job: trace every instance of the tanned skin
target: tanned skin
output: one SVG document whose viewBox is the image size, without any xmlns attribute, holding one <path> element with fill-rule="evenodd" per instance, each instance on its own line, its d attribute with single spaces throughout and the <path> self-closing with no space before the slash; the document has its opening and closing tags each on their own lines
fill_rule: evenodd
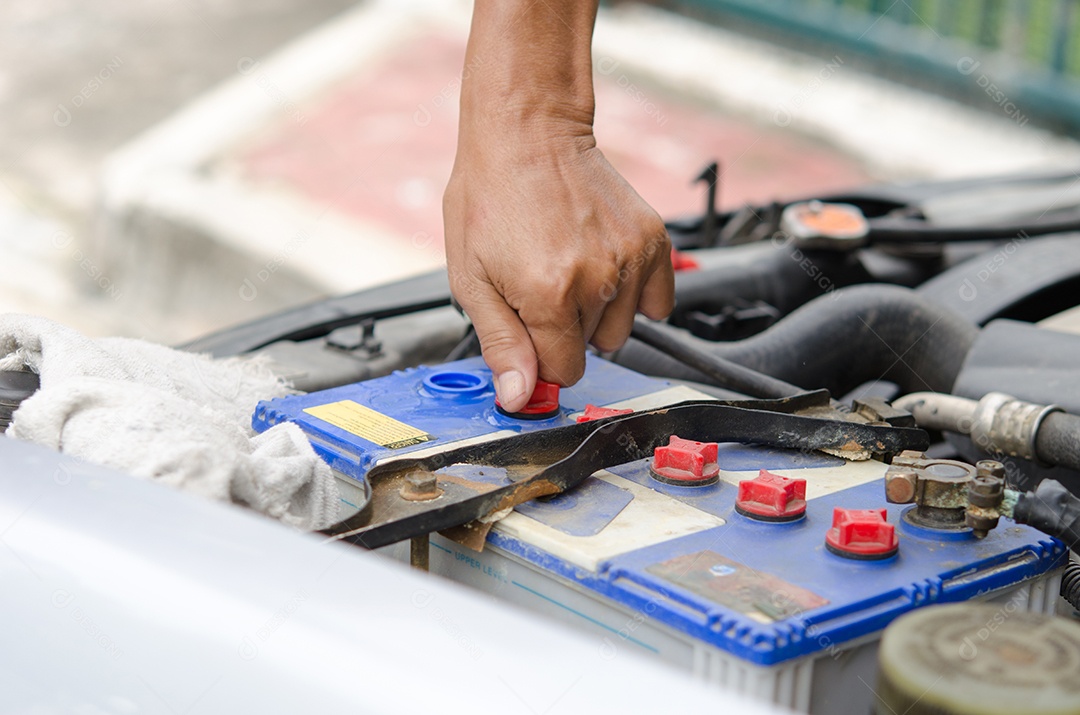
<svg viewBox="0 0 1080 715">
<path fill-rule="evenodd" d="M 474 324 L 486 362 L 493 371 L 500 404 L 510 412 L 521 410 L 532 393 L 537 379 L 572 386 L 583 375 L 587 343 L 605 352 L 619 348 L 628 338 L 636 312 L 658 320 L 670 314 L 674 303 L 670 240 L 659 216 L 610 165 L 595 143 L 591 43 L 598 2 L 594 0 L 476 0 L 467 50 L 456 161 L 444 197 L 445 236 L 451 291 Z"/>
</svg>

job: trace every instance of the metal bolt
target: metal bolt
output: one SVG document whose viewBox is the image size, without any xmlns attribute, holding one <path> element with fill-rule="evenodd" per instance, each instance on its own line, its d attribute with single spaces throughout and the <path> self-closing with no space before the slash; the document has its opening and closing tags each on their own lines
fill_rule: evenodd
<svg viewBox="0 0 1080 715">
<path fill-rule="evenodd" d="M 965 524 L 972 528 L 974 537 L 978 539 L 985 538 L 991 530 L 997 526 L 999 521 L 999 509 L 1004 495 L 1005 469 L 1000 462 L 992 460 L 983 460 L 976 463 L 977 475 L 969 482 L 967 495 L 968 503 L 965 516 Z"/>
<path fill-rule="evenodd" d="M 916 474 L 911 471 L 890 470 L 886 477 L 886 496 L 888 502 L 902 504 L 912 502 L 915 497 L 917 482 Z"/>
<path fill-rule="evenodd" d="M 411 566 L 420 570 L 425 571 L 429 571 L 430 543 L 430 535 L 424 535 L 420 536 L 414 536 L 410 541 L 410 562 Z"/>
<path fill-rule="evenodd" d="M 1002 495 L 1004 486 L 1002 480 L 991 477 L 979 476 L 970 482 L 969 489 L 970 493 L 989 496 Z"/>
<path fill-rule="evenodd" d="M 1004 495 L 1004 480 L 999 478 L 984 476 L 976 476 L 968 486 L 967 497 L 969 504 L 977 507 L 993 509 L 998 507 L 1001 503 Z"/>
<path fill-rule="evenodd" d="M 407 474 L 399 493 L 402 498 L 409 501 L 426 501 L 436 498 L 442 494 L 442 490 L 437 485 L 437 477 L 433 472 L 416 471 Z"/>
<path fill-rule="evenodd" d="M 1004 479 L 1006 475 L 1004 464 L 996 460 L 981 460 L 976 463 L 977 476 L 982 477 L 991 477 L 1000 479 Z"/>
<path fill-rule="evenodd" d="M 999 519 L 994 513 L 983 510 L 974 512 L 970 510 L 965 515 L 965 524 L 972 529 L 972 535 L 977 539 L 983 539 L 998 525 Z"/>
</svg>

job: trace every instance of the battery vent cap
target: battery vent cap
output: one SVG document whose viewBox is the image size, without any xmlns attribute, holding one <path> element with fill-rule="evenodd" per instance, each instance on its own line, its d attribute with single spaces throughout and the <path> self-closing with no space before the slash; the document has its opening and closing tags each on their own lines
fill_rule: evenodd
<svg viewBox="0 0 1080 715">
<path fill-rule="evenodd" d="M 495 403 L 497 410 L 502 414 L 512 418 L 526 420 L 539 420 L 546 419 L 556 416 L 559 412 L 559 394 L 560 388 L 558 384 L 538 380 L 534 391 L 527 404 L 518 412 L 511 413 L 504 410 L 496 397 Z"/>
<path fill-rule="evenodd" d="M 860 510 L 836 507 L 834 511 L 832 528 L 826 533 L 826 547 L 834 554 L 847 558 L 861 560 L 878 560 L 890 558 L 898 552 L 898 538 L 894 525 L 886 521 L 887 512 L 885 508 Z"/>
<path fill-rule="evenodd" d="M 761 469 L 757 478 L 740 481 L 735 506 L 737 512 L 751 519 L 772 522 L 788 522 L 802 519 L 806 513 L 806 480 L 786 477 Z"/>
<path fill-rule="evenodd" d="M 615 416 L 632 414 L 633 410 L 631 409 L 606 408 L 588 404 L 585 409 L 582 415 L 578 416 L 576 420 L 577 423 L 584 423 Z"/>
<path fill-rule="evenodd" d="M 677 250 L 673 248 L 671 251 L 671 257 L 673 268 L 676 272 L 685 271 L 694 271 L 700 269 L 700 265 L 695 258 L 686 253 Z"/>
<path fill-rule="evenodd" d="M 680 486 L 707 486 L 718 482 L 720 469 L 717 463 L 718 443 L 706 443 L 683 439 L 672 435 L 667 446 L 656 447 L 650 469 L 650 473 L 653 478 L 662 483 Z"/>
</svg>

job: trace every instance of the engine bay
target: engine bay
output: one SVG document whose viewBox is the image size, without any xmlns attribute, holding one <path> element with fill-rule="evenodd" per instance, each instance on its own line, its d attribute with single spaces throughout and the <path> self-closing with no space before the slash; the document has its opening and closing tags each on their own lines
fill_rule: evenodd
<svg viewBox="0 0 1080 715">
<path fill-rule="evenodd" d="M 324 534 L 431 572 L 568 624 L 596 641 L 602 657 L 631 650 L 731 690 L 804 713 L 864 713 L 874 706 L 874 683 L 882 633 L 892 622 L 930 605 L 982 602 L 1037 617 L 1080 609 L 1080 578 L 1069 554 L 1080 540 L 1080 313 L 1080 194 L 1072 174 L 887 185 L 718 213 L 714 190 L 702 215 L 667 221 L 676 272 L 676 309 L 664 323 L 637 318 L 629 341 L 616 352 L 589 354 L 584 378 L 572 387 L 541 382 L 524 410 L 509 414 L 499 405 L 474 332 L 454 303 L 442 271 L 296 308 L 207 336 L 182 347 L 217 357 L 262 355 L 302 393 L 260 402 L 251 419 L 255 431 L 295 422 L 334 472 L 340 493 L 338 522 Z M 31 375 L 0 374 L 0 427 L 36 387 Z"/>
</svg>

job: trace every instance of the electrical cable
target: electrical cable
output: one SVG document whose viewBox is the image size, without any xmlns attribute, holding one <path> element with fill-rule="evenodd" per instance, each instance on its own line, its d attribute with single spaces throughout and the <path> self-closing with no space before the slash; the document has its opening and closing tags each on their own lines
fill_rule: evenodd
<svg viewBox="0 0 1080 715">
<path fill-rule="evenodd" d="M 1029 525 L 1061 540 L 1071 549 L 1080 548 L 1080 499 L 1060 483 L 1051 479 L 1044 479 L 1033 492 L 1029 491 L 1020 496 L 1013 510 L 1013 518 L 1017 523 Z"/>
</svg>

